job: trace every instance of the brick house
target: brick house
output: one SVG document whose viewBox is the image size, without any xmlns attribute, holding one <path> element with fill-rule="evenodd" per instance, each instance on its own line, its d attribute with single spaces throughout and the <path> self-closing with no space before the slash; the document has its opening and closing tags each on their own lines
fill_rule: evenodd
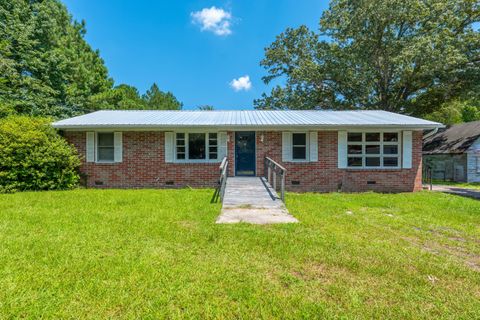
<svg viewBox="0 0 480 320">
<path fill-rule="evenodd" d="M 226 156 L 230 164 L 229 176 L 264 176 L 264 157 L 270 157 L 286 168 L 286 189 L 299 192 L 310 191 L 325 192 L 336 191 L 357 192 L 371 190 L 382 192 L 405 192 L 421 190 L 422 156 L 422 133 L 424 129 L 442 127 L 439 123 L 383 111 L 100 111 L 56 122 L 52 125 L 61 131 L 64 137 L 76 147 L 82 159 L 81 171 L 85 174 L 87 185 L 91 187 L 124 188 L 215 187 L 219 177 L 219 164 Z"/>
</svg>

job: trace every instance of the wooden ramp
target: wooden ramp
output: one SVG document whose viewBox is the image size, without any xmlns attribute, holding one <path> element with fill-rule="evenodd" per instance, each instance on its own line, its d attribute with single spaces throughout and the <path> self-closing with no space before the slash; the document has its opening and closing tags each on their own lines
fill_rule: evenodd
<svg viewBox="0 0 480 320">
<path fill-rule="evenodd" d="M 264 178 L 256 177 L 229 177 L 226 182 L 226 186 L 223 201 L 222 211 L 216 222 L 219 223 L 237 223 L 242 222 L 256 224 L 289 223 L 294 223 L 299 221 L 290 215 L 284 204 L 277 194 Z"/>
</svg>

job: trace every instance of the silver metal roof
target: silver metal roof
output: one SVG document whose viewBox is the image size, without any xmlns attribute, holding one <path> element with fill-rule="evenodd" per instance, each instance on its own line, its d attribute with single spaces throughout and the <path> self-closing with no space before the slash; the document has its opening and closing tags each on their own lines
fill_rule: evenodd
<svg viewBox="0 0 480 320">
<path fill-rule="evenodd" d="M 375 127 L 380 128 L 385 127 L 414 128 L 423 129 L 443 127 L 442 124 L 408 116 L 384 111 L 272 111 L 167 111 L 118 111 L 99 111 L 59 121 L 52 123 L 54 127 L 60 129 L 104 129 L 111 128 L 134 129 L 158 129 L 167 128 L 172 129 L 181 127 L 238 129 L 242 128 L 255 129 L 269 128 L 276 129 L 300 127 L 323 128 L 354 127 Z"/>
</svg>

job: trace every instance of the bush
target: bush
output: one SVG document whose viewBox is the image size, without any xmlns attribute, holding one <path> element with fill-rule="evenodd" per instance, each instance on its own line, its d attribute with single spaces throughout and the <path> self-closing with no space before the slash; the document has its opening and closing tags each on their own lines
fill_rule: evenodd
<svg viewBox="0 0 480 320">
<path fill-rule="evenodd" d="M 34 118 L 23 116 L 10 116 L 0 120 L 0 192 L 10 192 L 28 190 L 50 190 L 69 189 L 77 186 L 79 179 L 78 169 L 81 162 L 74 147 L 70 145 L 51 127 L 49 119 L 41 118 Z"/>
</svg>

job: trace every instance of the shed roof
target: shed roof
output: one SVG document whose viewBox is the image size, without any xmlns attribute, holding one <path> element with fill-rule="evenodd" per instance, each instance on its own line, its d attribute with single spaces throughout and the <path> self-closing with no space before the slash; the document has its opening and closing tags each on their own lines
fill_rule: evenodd
<svg viewBox="0 0 480 320">
<path fill-rule="evenodd" d="M 442 130 L 430 137 L 424 140 L 423 151 L 424 154 L 457 154 L 466 152 L 480 136 L 480 121 L 475 121 L 467 123 L 455 125 Z"/>
<path fill-rule="evenodd" d="M 120 111 L 99 111 L 59 121 L 53 123 L 54 128 L 67 129 L 132 128 L 132 129 L 193 127 L 216 128 L 272 128 L 305 127 L 325 128 L 332 127 L 407 127 L 423 129 L 441 127 L 441 124 L 417 118 L 384 111 L 259 111 L 255 110 L 247 111 Z"/>
</svg>

